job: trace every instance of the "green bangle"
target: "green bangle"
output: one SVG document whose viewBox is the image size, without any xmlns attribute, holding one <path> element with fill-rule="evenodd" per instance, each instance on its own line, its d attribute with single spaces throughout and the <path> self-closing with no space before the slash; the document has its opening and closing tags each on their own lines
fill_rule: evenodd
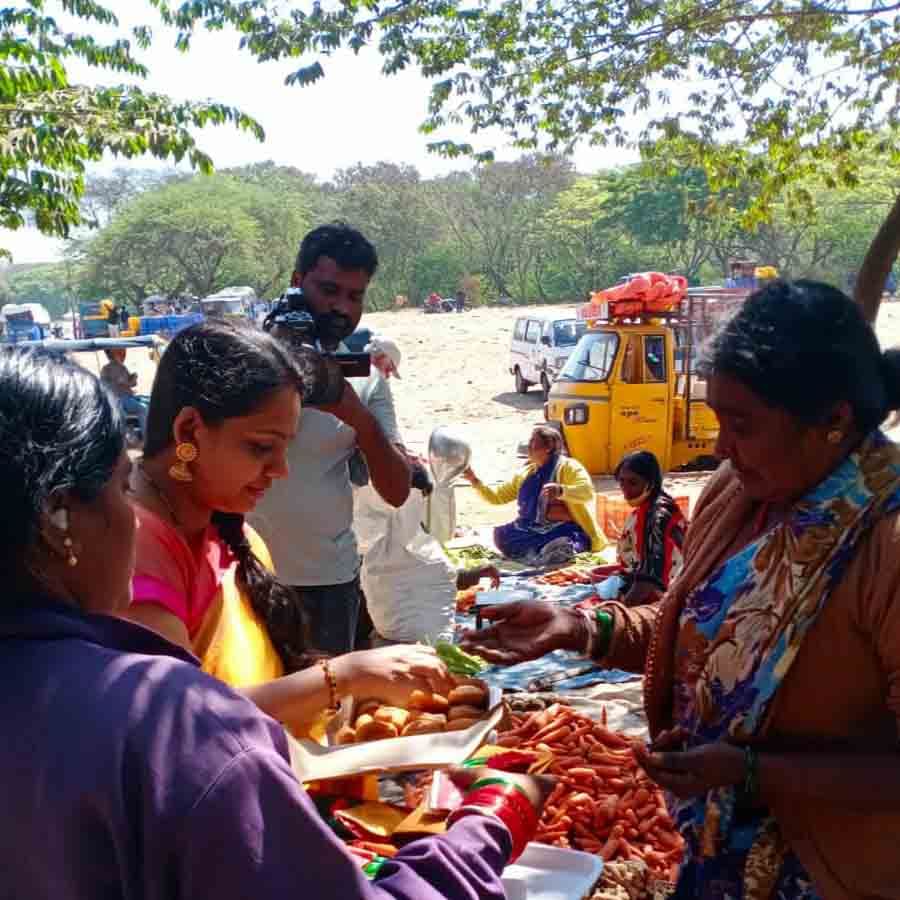
<svg viewBox="0 0 900 900">
<path fill-rule="evenodd" d="M 528 798 L 526 791 L 518 784 L 510 780 L 500 777 L 487 777 L 477 780 L 471 784 L 467 792 L 470 793 L 487 786 L 496 785 L 515 788 L 524 796 Z"/>
<path fill-rule="evenodd" d="M 376 855 L 373 859 L 363 867 L 363 871 L 366 877 L 370 880 L 375 880 L 378 876 L 382 867 L 388 862 L 387 858 Z"/>
<path fill-rule="evenodd" d="M 747 799 L 752 799 L 756 798 L 759 790 L 759 762 L 758 755 L 752 747 L 748 745 L 744 747 L 745 767 L 745 776 L 743 784 L 743 793 Z"/>
<path fill-rule="evenodd" d="M 595 658 L 602 659 L 609 651 L 612 642 L 614 623 L 614 618 L 610 613 L 598 608 L 595 614 L 595 619 L 597 627 L 597 642 L 595 652 Z"/>
</svg>

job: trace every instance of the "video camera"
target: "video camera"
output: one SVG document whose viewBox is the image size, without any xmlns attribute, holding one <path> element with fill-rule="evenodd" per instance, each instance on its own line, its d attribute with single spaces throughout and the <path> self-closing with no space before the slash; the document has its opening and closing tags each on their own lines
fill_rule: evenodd
<svg viewBox="0 0 900 900">
<path fill-rule="evenodd" d="M 337 348 L 353 331 L 353 325 L 346 317 L 337 313 L 317 314 L 309 307 L 301 288 L 291 287 L 276 303 L 262 325 L 266 331 L 278 331 L 278 337 L 290 343 L 303 378 L 302 403 L 314 406 L 330 405 L 338 402 L 342 395 L 346 378 L 369 376 L 371 369 L 371 359 L 368 353 L 337 352 Z"/>
</svg>

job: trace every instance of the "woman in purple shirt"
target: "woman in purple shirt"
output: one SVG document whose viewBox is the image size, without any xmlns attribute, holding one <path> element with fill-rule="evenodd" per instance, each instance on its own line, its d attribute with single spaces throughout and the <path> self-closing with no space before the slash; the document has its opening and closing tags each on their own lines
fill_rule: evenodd
<svg viewBox="0 0 900 900">
<path fill-rule="evenodd" d="M 522 779 L 505 794 L 495 784 L 472 795 L 446 835 L 413 842 L 380 868 L 371 882 L 321 820 L 291 771 L 284 732 L 246 698 L 200 671 L 196 658 L 156 633 L 114 615 L 129 606 L 136 519 L 127 498 L 130 468 L 118 406 L 96 378 L 73 364 L 33 351 L 10 348 L 0 351 L 0 488 L 5 504 L 0 523 L 0 565 L 6 590 L 0 609 L 0 728 L 0 793 L 4 800 L 0 831 L 0 896 L 41 900 L 132 898 L 143 900 L 277 898 L 331 900 L 440 900 L 502 900 L 501 871 L 527 835 L 515 821 L 534 821 L 542 790 L 534 780 Z M 490 808 L 478 799 L 493 791 Z"/>
</svg>

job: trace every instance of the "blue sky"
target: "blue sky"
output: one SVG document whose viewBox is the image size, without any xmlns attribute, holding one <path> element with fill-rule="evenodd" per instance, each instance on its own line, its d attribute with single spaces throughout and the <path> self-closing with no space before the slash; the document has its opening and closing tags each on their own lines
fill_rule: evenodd
<svg viewBox="0 0 900 900">
<path fill-rule="evenodd" d="M 171 32 L 155 27 L 155 45 L 141 57 L 152 72 L 144 87 L 183 99 L 211 98 L 236 105 L 259 120 L 266 130 L 267 140 L 262 144 L 229 128 L 208 129 L 199 134 L 201 145 L 221 168 L 270 158 L 327 179 L 337 169 L 356 164 L 388 160 L 416 165 L 425 176 L 437 175 L 466 165 L 465 161 L 448 161 L 427 152 L 427 139 L 416 130 L 427 113 L 428 82 L 414 69 L 388 77 L 380 73 L 380 58 L 375 51 L 360 54 L 340 53 L 323 60 L 327 77 L 308 87 L 285 87 L 284 78 L 299 62 L 259 64 L 239 49 L 236 33 L 199 33 L 188 56 L 175 51 Z M 0 232 L 0 245 L 12 250 L 16 262 L 34 262 L 58 257 L 62 244 L 27 229 L 12 233 Z M 584 148 L 577 153 L 574 161 L 581 171 L 591 171 L 632 160 L 636 154 L 618 148 Z M 146 22 L 149 7 L 140 0 L 107 0 L 125 27 Z M 83 83 L 117 83 L 122 79 L 81 65 L 70 69 L 71 80 Z M 497 136 L 491 141 L 500 159 L 518 155 Z M 97 172 L 123 164 L 111 158 L 94 168 Z M 149 158 L 135 164 L 148 167 L 162 165 Z"/>
</svg>

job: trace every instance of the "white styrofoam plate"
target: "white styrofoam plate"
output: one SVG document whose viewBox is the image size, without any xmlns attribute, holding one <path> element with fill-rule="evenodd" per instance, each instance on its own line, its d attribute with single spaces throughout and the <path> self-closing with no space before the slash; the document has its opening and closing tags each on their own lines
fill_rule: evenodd
<svg viewBox="0 0 900 900">
<path fill-rule="evenodd" d="M 507 867 L 502 877 L 508 900 L 582 900 L 590 895 L 602 873 L 603 861 L 601 857 L 591 854 L 531 842 L 516 863 Z"/>
</svg>

